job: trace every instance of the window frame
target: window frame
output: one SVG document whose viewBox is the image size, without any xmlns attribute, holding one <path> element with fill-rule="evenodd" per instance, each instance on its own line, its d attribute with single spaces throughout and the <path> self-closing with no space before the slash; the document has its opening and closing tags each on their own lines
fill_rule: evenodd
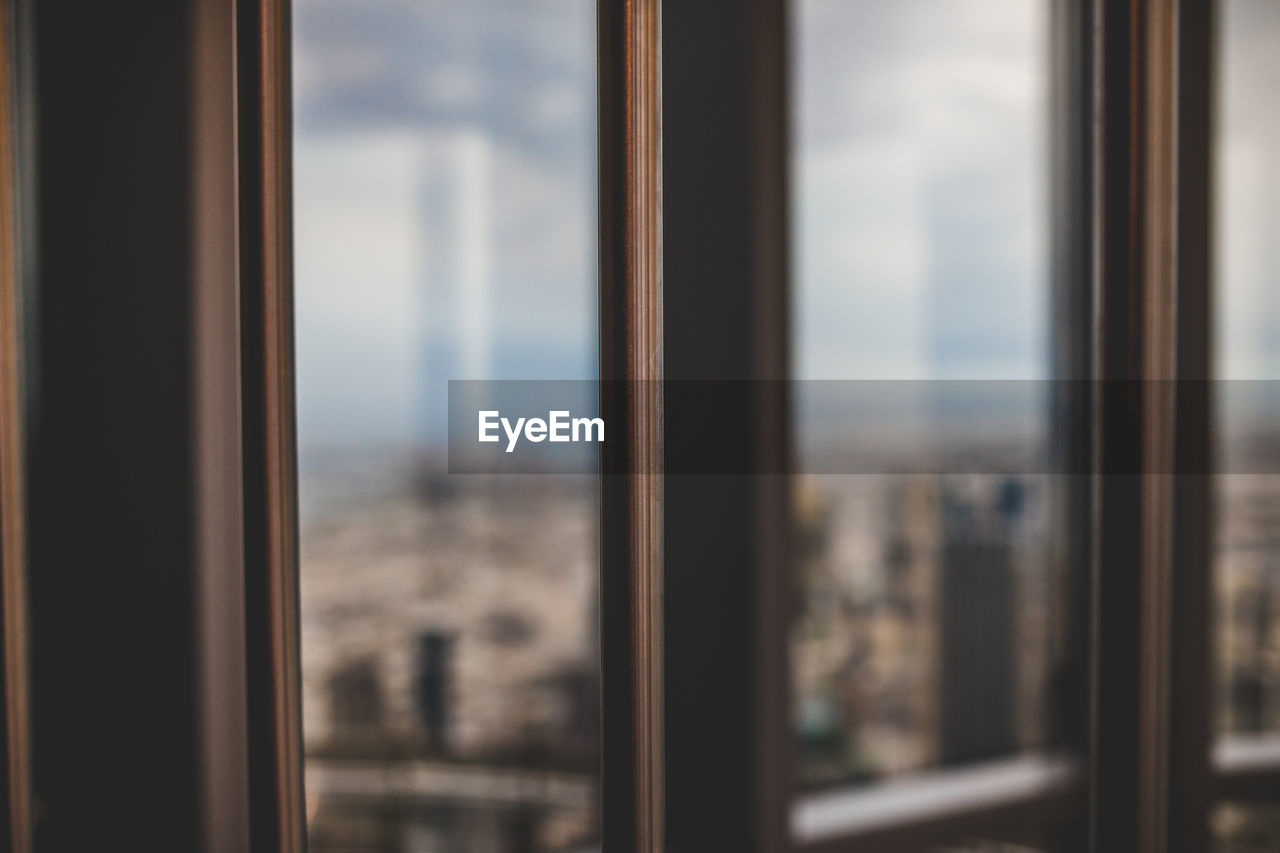
<svg viewBox="0 0 1280 853">
<path fill-rule="evenodd" d="M 664 586 L 662 460 L 663 403 L 660 382 L 664 374 L 662 290 L 660 0 L 597 3 L 598 298 L 600 410 L 607 423 L 622 425 L 602 451 L 601 470 L 630 473 L 600 475 L 599 537 L 601 708 L 601 843 L 610 850 L 660 850 L 664 833 L 663 604 Z"/>
<path fill-rule="evenodd" d="M 18 57 L 6 56 L 6 71 L 20 78 L 5 94 L 19 99 L 3 132 L 21 140 L 21 262 L 23 410 L 11 420 L 26 429 L 22 452 L 25 601 L 29 639 L 23 660 L 31 724 L 12 747 L 35 755 L 9 793 L 11 810 L 30 830 L 14 849 L 78 847 L 119 836 L 144 849 L 245 849 L 248 811 L 243 794 L 245 666 L 237 312 L 234 4 L 216 0 L 60 9 L 51 4 L 5 0 L 4 15 L 19 24 Z"/>
<path fill-rule="evenodd" d="M 1275 802 L 1280 796 L 1280 750 L 1211 738 L 1212 475 L 1212 377 L 1211 178 L 1216 4 L 1150 0 L 1045 0 L 1052 3 L 1055 364 L 1060 375 L 1091 379 L 1086 397 L 1059 401 L 1060 453 L 1096 472 L 1065 491 L 1060 526 L 1086 535 L 1064 538 L 1056 560 L 1089 569 L 1071 595 L 1081 623 L 1070 628 L 1090 663 L 1077 688 L 1088 707 L 1057 737 L 1082 759 L 1032 792 L 1001 794 L 962 812 L 922 808 L 808 841 L 794 840 L 787 639 L 790 585 L 790 487 L 785 476 L 726 478 L 710 483 L 659 475 L 664 431 L 678 428 L 685 413 L 665 408 L 656 379 L 763 379 L 743 405 L 742 470 L 785 471 L 793 450 L 786 382 L 789 375 L 787 2 L 690 0 L 661 9 L 659 0 L 598 0 L 601 379 L 627 381 L 634 393 L 604 396 L 606 417 L 627 426 L 614 469 L 640 472 L 602 477 L 603 832 L 608 850 L 693 849 L 709 838 L 746 851 L 907 850 L 983 834 L 1022 839 L 1065 826 L 1089 849 L 1196 850 L 1207 846 L 1209 809 L 1223 799 Z M 297 503 L 292 327 L 289 0 L 190 0 L 193 35 L 182 56 L 217 86 L 167 95 L 197 129 L 192 184 L 212 191 L 165 199 L 199 226 L 180 261 L 193 271 L 189 296 L 205 327 L 173 309 L 149 322 L 179 324 L 197 363 L 185 391 L 199 422 L 180 449 L 196 473 L 197 497 L 188 514 L 195 548 L 189 575 L 201 594 L 200 642 L 188 650 L 200 696 L 227 688 L 228 717 L 191 724 L 209 766 L 181 764 L 205 784 L 201 836 L 216 846 L 244 832 L 252 850 L 302 852 L 306 842 L 299 666 Z M 14 50 L 24 5 L 7 0 L 0 18 L 0 540 L 8 836 L 19 853 L 33 846 L 27 695 L 24 427 L 22 314 L 24 166 L 25 70 Z M 216 551 L 220 522 L 242 524 L 239 556 Z M 234 443 L 208 431 L 232 401 L 239 416 Z M 230 240 L 236 247 L 236 269 L 205 264 Z M 242 767 L 250 783 L 244 800 L 226 786 Z M 217 831 L 208 817 L 224 807 L 233 818 Z M 177 411 L 158 398 L 150 406 L 169 418 Z M 134 23 L 121 19 L 112 32 L 127 38 Z M 114 377 L 122 393 L 143 381 Z M 1144 474 L 1121 473 L 1140 457 Z"/>
<path fill-rule="evenodd" d="M 293 292 L 291 4 L 286 0 L 235 0 L 239 222 L 238 226 L 242 451 L 244 512 L 246 637 L 249 649 L 266 649 L 263 655 L 249 654 L 246 660 L 249 781 L 249 825 L 252 849 L 301 853 L 306 847 L 304 781 L 305 761 L 302 738 L 298 517 Z"/>
<path fill-rule="evenodd" d="M 1062 434 L 1067 469 L 1098 472 L 1065 494 L 1065 513 L 1086 536 L 1062 546 L 1065 559 L 1091 568 L 1079 594 L 1086 626 L 1079 640 L 1089 648 L 1084 727 L 1059 736 L 1082 751 L 1084 778 L 1044 797 L 1012 798 L 989 811 L 1046 828 L 1065 814 L 1034 815 L 1046 802 L 1075 798 L 1079 829 L 1093 849 L 1201 849 L 1206 843 L 1211 786 L 1257 791 L 1273 779 L 1272 770 L 1224 763 L 1214 779 L 1208 767 L 1212 510 L 1211 472 L 1212 376 L 1209 348 L 1212 302 L 1210 220 L 1214 4 L 1179 4 L 1157 0 L 1077 2 L 1053 2 L 1054 154 L 1055 361 L 1059 375 L 1092 380 L 1085 400 L 1075 399 Z M 973 813 L 952 817 L 916 813 L 899 825 L 797 846 L 801 849 L 917 848 L 927 843 L 963 838 L 985 822 Z M 742 57 L 711 43 L 736 33 L 708 2 L 701 18 L 690 12 L 680 37 L 700 46 L 693 67 L 709 76 Z M 719 94 L 750 115 L 752 101 L 771 99 L 767 59 L 754 64 L 749 82 L 729 82 Z M 753 47 L 765 54 L 786 48 L 782 27 L 754 34 Z M 766 318 L 765 340 L 785 334 L 785 310 Z M 791 733 L 777 726 L 764 740 L 785 743 Z M 758 633 L 786 642 L 762 616 Z M 667 128 L 701 116 L 667 114 Z M 681 65 L 681 91 L 697 76 Z M 746 356 L 729 373 L 751 374 Z M 785 182 L 785 163 L 774 162 L 771 173 Z M 1126 474 L 1135 458 L 1142 460 L 1141 475 Z M 723 248 L 712 240 L 705 254 L 717 257 Z M 738 231 L 727 242 L 750 239 L 751 232 Z M 736 202 L 732 187 L 714 188 Z M 758 613 L 769 612 L 769 602 L 757 600 Z M 774 671 L 774 689 L 787 689 Z M 751 21 L 755 3 L 741 17 Z"/>
<path fill-rule="evenodd" d="M 25 22 L 11 3 L 0 4 L 0 651 L 4 655 L 0 667 L 0 795 L 0 836 L 9 850 L 25 853 L 30 850 L 32 831 L 30 789 L 26 781 L 30 778 L 26 591 L 25 407 L 24 346 L 23 324 L 25 303 L 22 259 L 28 251 L 26 230 L 22 225 L 30 211 L 28 195 L 29 177 L 22 165 L 29 150 L 29 139 L 23 136 L 16 113 L 22 109 L 29 71 L 24 62 L 27 53 L 21 47 Z"/>
</svg>

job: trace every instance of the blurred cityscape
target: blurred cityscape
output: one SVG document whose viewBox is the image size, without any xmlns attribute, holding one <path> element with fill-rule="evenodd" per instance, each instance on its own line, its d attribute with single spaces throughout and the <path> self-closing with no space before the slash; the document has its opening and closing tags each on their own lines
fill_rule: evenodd
<svg viewBox="0 0 1280 853">
<path fill-rule="evenodd" d="M 491 378 L 589 379 L 595 376 L 595 32 L 592 0 L 301 0 L 293 5 L 295 242 L 301 535 L 302 680 L 309 849 L 322 853 L 519 853 L 598 850 L 599 678 L 597 630 L 596 484 L 590 477 L 450 478 L 442 474 L 447 380 Z"/>
<path fill-rule="evenodd" d="M 336 501 L 305 520 L 302 560 L 303 703 L 311 850 L 513 853 L 590 850 L 597 833 L 596 785 L 599 725 L 594 480 L 581 477 L 487 478 L 416 474 L 431 467 L 410 456 L 401 460 L 408 476 L 344 508 Z M 319 474 L 303 485 L 313 496 L 345 488 Z"/>
<path fill-rule="evenodd" d="M 1277 300 L 1278 255 L 1275 228 L 1280 175 L 1275 154 L 1280 141 L 1280 113 L 1262 106 L 1272 101 L 1280 69 L 1280 4 L 1267 0 L 1223 0 L 1218 4 L 1216 92 L 1214 236 L 1215 372 L 1220 379 L 1258 381 L 1256 389 L 1244 384 L 1221 395 L 1251 397 L 1258 389 L 1267 396 L 1280 371 L 1280 304 Z M 1280 477 L 1261 473 L 1229 473 L 1216 477 L 1213 649 L 1216 687 L 1214 698 L 1216 754 L 1280 754 Z M 1230 472 L 1274 472 L 1279 455 L 1280 420 L 1250 409 L 1256 401 L 1245 399 L 1218 406 L 1219 458 Z M 1218 853 L 1280 850 L 1280 809 L 1265 803 L 1224 802 L 1215 809 L 1212 822 Z"/>
<path fill-rule="evenodd" d="M 1216 729 L 1222 733 L 1243 736 L 1269 734 L 1280 738 L 1280 476 L 1272 474 L 1227 474 L 1217 477 L 1218 516 L 1216 550 L 1217 617 L 1215 638 L 1217 665 Z"/>
<path fill-rule="evenodd" d="M 318 853 L 570 853 L 598 849 L 599 684 L 596 484 L 590 477 L 445 477 L 441 458 L 445 380 L 467 378 L 591 379 L 595 373 L 594 5 L 588 0 L 297 0 L 294 13 L 298 403 L 302 512 L 302 675 L 309 847 Z M 1039 0 L 796 0 L 794 5 L 794 358 L 796 379 L 1044 379 L 1049 373 L 1048 6 Z M 1070 587 L 1085 567 L 1059 564 L 1052 546 L 1055 483 L 1022 461 L 1051 432 L 1039 411 L 1018 444 L 959 434 L 986 461 L 948 476 L 797 475 L 794 611 L 791 655 L 797 782 L 804 791 L 868 784 L 1053 747 L 1071 681 Z M 1261 379 L 1275 374 L 1274 220 L 1276 115 L 1270 104 L 1278 5 L 1268 0 L 1230 0 L 1226 7 L 1219 255 L 1221 376 Z M 1280 736 L 1280 477 L 1231 473 L 1217 478 L 1216 731 L 1240 737 Z M 1277 811 L 1223 803 L 1213 818 L 1222 851 L 1280 849 Z M 798 411 L 797 433 L 807 472 L 822 471 L 817 427 Z"/>
<path fill-rule="evenodd" d="M 397 474 L 363 487 L 342 465 L 313 460 L 305 483 L 302 586 L 304 721 L 312 850 L 498 852 L 589 850 L 597 838 L 596 775 L 598 757 L 595 492 L 593 479 L 574 477 L 448 477 L 423 473 L 433 467 L 423 458 L 401 458 Z M 1042 743 L 1052 620 L 1043 531 L 1046 524 L 1046 478 L 1025 476 L 826 476 L 797 478 L 797 609 L 793 642 L 797 745 L 803 787 L 863 783 L 932 766 L 999 758 Z M 361 468 L 396 471 L 390 460 L 367 461 Z"/>
<path fill-rule="evenodd" d="M 1005 756 L 1044 744 L 1052 630 L 1056 624 L 1046 543 L 1047 477 L 986 475 L 934 477 L 814 476 L 801 478 L 797 488 L 798 610 L 791 643 L 800 782 L 805 788 L 865 782 L 935 766 L 960 764 Z"/>
<path fill-rule="evenodd" d="M 347 472 L 312 463 L 303 541 L 303 682 L 311 845 L 314 850 L 411 851 L 586 851 L 597 845 L 598 688 L 595 482 L 588 477 L 449 477 L 410 453 L 361 466 L 395 472 L 364 488 Z M 803 790 L 866 785 L 885 779 L 1051 748 L 1055 676 L 1064 664 L 1064 578 L 1054 572 L 1048 540 L 1053 482 L 1048 475 L 801 475 L 795 479 L 796 542 L 792 672 L 798 782 Z M 1219 477 L 1218 729 L 1237 735 L 1280 735 L 1280 476 L 1232 474 Z M 1217 821 L 1233 834 L 1277 830 L 1272 811 L 1238 810 Z"/>
</svg>

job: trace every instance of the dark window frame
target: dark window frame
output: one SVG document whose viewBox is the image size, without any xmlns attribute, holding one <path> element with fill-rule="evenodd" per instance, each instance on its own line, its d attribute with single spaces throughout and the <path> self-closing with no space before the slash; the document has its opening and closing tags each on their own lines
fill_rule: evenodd
<svg viewBox="0 0 1280 853">
<path fill-rule="evenodd" d="M 30 788 L 26 781 L 30 778 L 26 591 L 25 400 L 27 389 L 21 370 L 30 343 L 24 332 L 28 265 L 23 263 L 29 253 L 30 173 L 24 166 L 30 152 L 29 130 L 24 134 L 21 112 L 29 103 L 30 71 L 26 54 L 18 50 L 27 21 L 11 3 L 0 6 L 0 649 L 4 653 L 0 670 L 0 776 L 0 838 L 6 848 L 24 853 L 30 848 L 32 830 Z"/>
<path fill-rule="evenodd" d="M 1114 474 L 1139 457 L 1149 470 L 1211 471 L 1212 398 L 1193 391 L 1211 377 L 1211 168 L 1215 62 L 1213 4 L 1149 0 L 1046 0 L 1052 3 L 1055 359 L 1059 375 L 1100 379 L 1086 399 L 1060 400 L 1058 450 L 1100 471 L 1064 491 L 1062 518 L 1061 562 L 1090 568 L 1070 594 L 1081 621 L 1072 639 L 1092 663 L 1070 687 L 1083 705 L 1055 735 L 1082 755 L 1080 766 L 1040 789 L 949 814 L 931 811 L 802 844 L 791 839 L 792 781 L 787 665 L 790 499 L 786 477 L 685 478 L 636 473 L 602 480 L 603 827 L 607 849 L 904 850 L 981 835 L 1024 839 L 1062 831 L 1085 849 L 1198 850 L 1207 845 L 1209 808 L 1221 799 L 1275 802 L 1280 786 L 1280 755 L 1210 744 L 1212 478 L 1204 475 Z M 180 771 L 158 800 L 179 806 L 155 828 L 219 845 L 245 834 L 255 852 L 305 849 L 298 655 L 297 538 L 292 352 L 288 0 L 189 0 L 173 19 L 191 24 L 190 38 L 175 49 L 130 15 L 101 13 L 102 39 L 136 40 L 173 68 L 200 69 L 209 90 L 138 81 L 110 66 L 126 107 L 158 99 L 176 115 L 139 130 L 145 143 L 173 158 L 146 186 L 154 206 L 129 213 L 161 230 L 174 214 L 197 225 L 189 241 L 156 256 L 191 279 L 179 298 L 162 302 L 81 408 L 64 389 L 38 403 L 95 418 L 94 401 L 143 399 L 129 357 L 188 348 L 196 368 L 141 413 L 177 425 L 185 414 L 240 406 L 237 443 L 195 428 L 168 438 L 164 453 L 187 464 L 185 476 L 119 507 L 100 502 L 136 539 L 99 529 L 101 545 L 197 554 L 180 581 L 157 592 L 178 612 L 198 590 L 202 646 L 148 608 L 129 611 L 163 648 L 150 663 L 162 668 L 189 663 L 195 692 L 228 688 L 229 716 L 214 721 L 155 686 L 141 692 L 175 713 L 173 726 L 151 734 L 142 760 Z M 664 430 L 678 430 L 685 412 L 663 408 L 654 378 L 784 379 L 789 375 L 787 93 L 788 15 L 785 0 L 687 0 L 660 11 L 658 0 L 598 0 L 602 379 L 642 380 L 643 393 L 603 399 L 609 417 L 628 426 L 619 470 L 655 471 Z M 0 172 L 0 388 L 0 584 L 3 588 L 6 826 L 14 851 L 33 850 L 32 770 L 27 761 L 24 532 L 33 531 L 39 561 L 57 537 L 48 493 L 24 504 L 22 467 L 85 476 L 22 440 L 30 403 L 17 394 L 52 354 L 17 346 L 25 245 L 26 175 L 28 92 L 18 29 L 31 6 L 12 0 L 3 6 Z M 785 382 L 761 382 L 743 401 L 742 470 L 786 470 L 792 444 Z M 208 572 L 215 520 L 239 512 L 244 547 L 226 576 Z M 66 142 L 80 126 L 73 108 L 48 100 L 43 131 Z M 81 174 L 104 195 L 122 184 L 121 164 L 98 150 L 100 171 Z M 126 528 L 139 507 L 182 521 L 173 535 Z M 204 195 L 156 183 L 198 160 L 191 185 L 216 188 Z M 39 212 L 48 235 L 56 223 L 96 233 L 56 204 Z M 226 240 L 236 243 L 238 269 L 202 266 Z M 74 87 L 50 68 L 41 97 L 74 97 Z M 31 602 L 33 614 L 60 622 L 47 586 Z M 162 751 L 192 735 L 194 752 L 169 760 Z M 243 798 L 226 787 L 241 767 L 250 780 Z M 40 200 L 66 201 L 67 187 L 39 187 Z M 64 305 L 43 322 L 76 324 Z M 208 329 L 233 329 L 234 353 Z M 133 297 L 164 296 L 142 278 Z M 64 695 L 46 676 L 32 691 Z M 147 449 L 134 437 L 122 450 L 142 458 Z M 240 603 L 226 598 L 227 584 L 244 584 Z M 242 619 L 235 644 L 216 639 Z M 181 120 L 208 133 L 183 137 Z M 162 578 L 149 567 L 129 583 Z M 106 631 L 111 621 L 78 610 Z M 661 96 L 659 66 L 673 84 Z M 223 382 L 238 357 L 238 382 Z M 101 807 L 135 795 L 118 790 Z"/>
</svg>

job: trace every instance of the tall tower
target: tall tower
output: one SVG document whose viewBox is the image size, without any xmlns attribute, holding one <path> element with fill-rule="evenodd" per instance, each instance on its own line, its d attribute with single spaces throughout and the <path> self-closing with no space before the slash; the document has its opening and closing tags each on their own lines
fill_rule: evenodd
<svg viewBox="0 0 1280 853">
<path fill-rule="evenodd" d="M 943 540 L 940 551 L 938 760 L 942 764 L 956 764 L 1004 755 L 1016 750 L 1015 593 L 1009 523 L 1005 516 L 983 510 L 952 494 L 943 501 Z"/>
<path fill-rule="evenodd" d="M 468 129 L 459 132 L 455 138 L 456 178 L 453 216 L 456 229 L 455 243 L 456 249 L 455 286 L 458 297 L 457 324 L 459 363 L 457 379 L 492 379 L 493 318 L 491 266 L 493 219 L 491 197 L 491 154 L 489 138 L 480 130 Z"/>
<path fill-rule="evenodd" d="M 493 188 L 493 143 L 484 128 L 462 127 L 424 134 L 420 146 L 420 164 L 417 194 L 417 241 L 421 255 L 416 310 L 422 319 L 417 348 L 416 420 L 418 441 L 429 447 L 443 447 L 447 436 L 447 382 L 460 379 L 483 380 L 494 378 L 494 304 L 493 259 L 495 254 Z"/>
</svg>

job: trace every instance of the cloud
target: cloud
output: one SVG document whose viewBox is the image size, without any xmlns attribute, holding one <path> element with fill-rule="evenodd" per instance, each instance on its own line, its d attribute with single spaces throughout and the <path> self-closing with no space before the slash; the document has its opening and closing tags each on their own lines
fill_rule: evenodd
<svg viewBox="0 0 1280 853">
<path fill-rule="evenodd" d="M 797 361 L 805 378 L 1032 378 L 1047 372 L 1049 320 L 1047 316 L 1047 55 L 1046 12 L 1039 0 L 928 0 L 889 4 L 866 0 L 803 0 L 797 5 L 795 175 Z"/>
</svg>

